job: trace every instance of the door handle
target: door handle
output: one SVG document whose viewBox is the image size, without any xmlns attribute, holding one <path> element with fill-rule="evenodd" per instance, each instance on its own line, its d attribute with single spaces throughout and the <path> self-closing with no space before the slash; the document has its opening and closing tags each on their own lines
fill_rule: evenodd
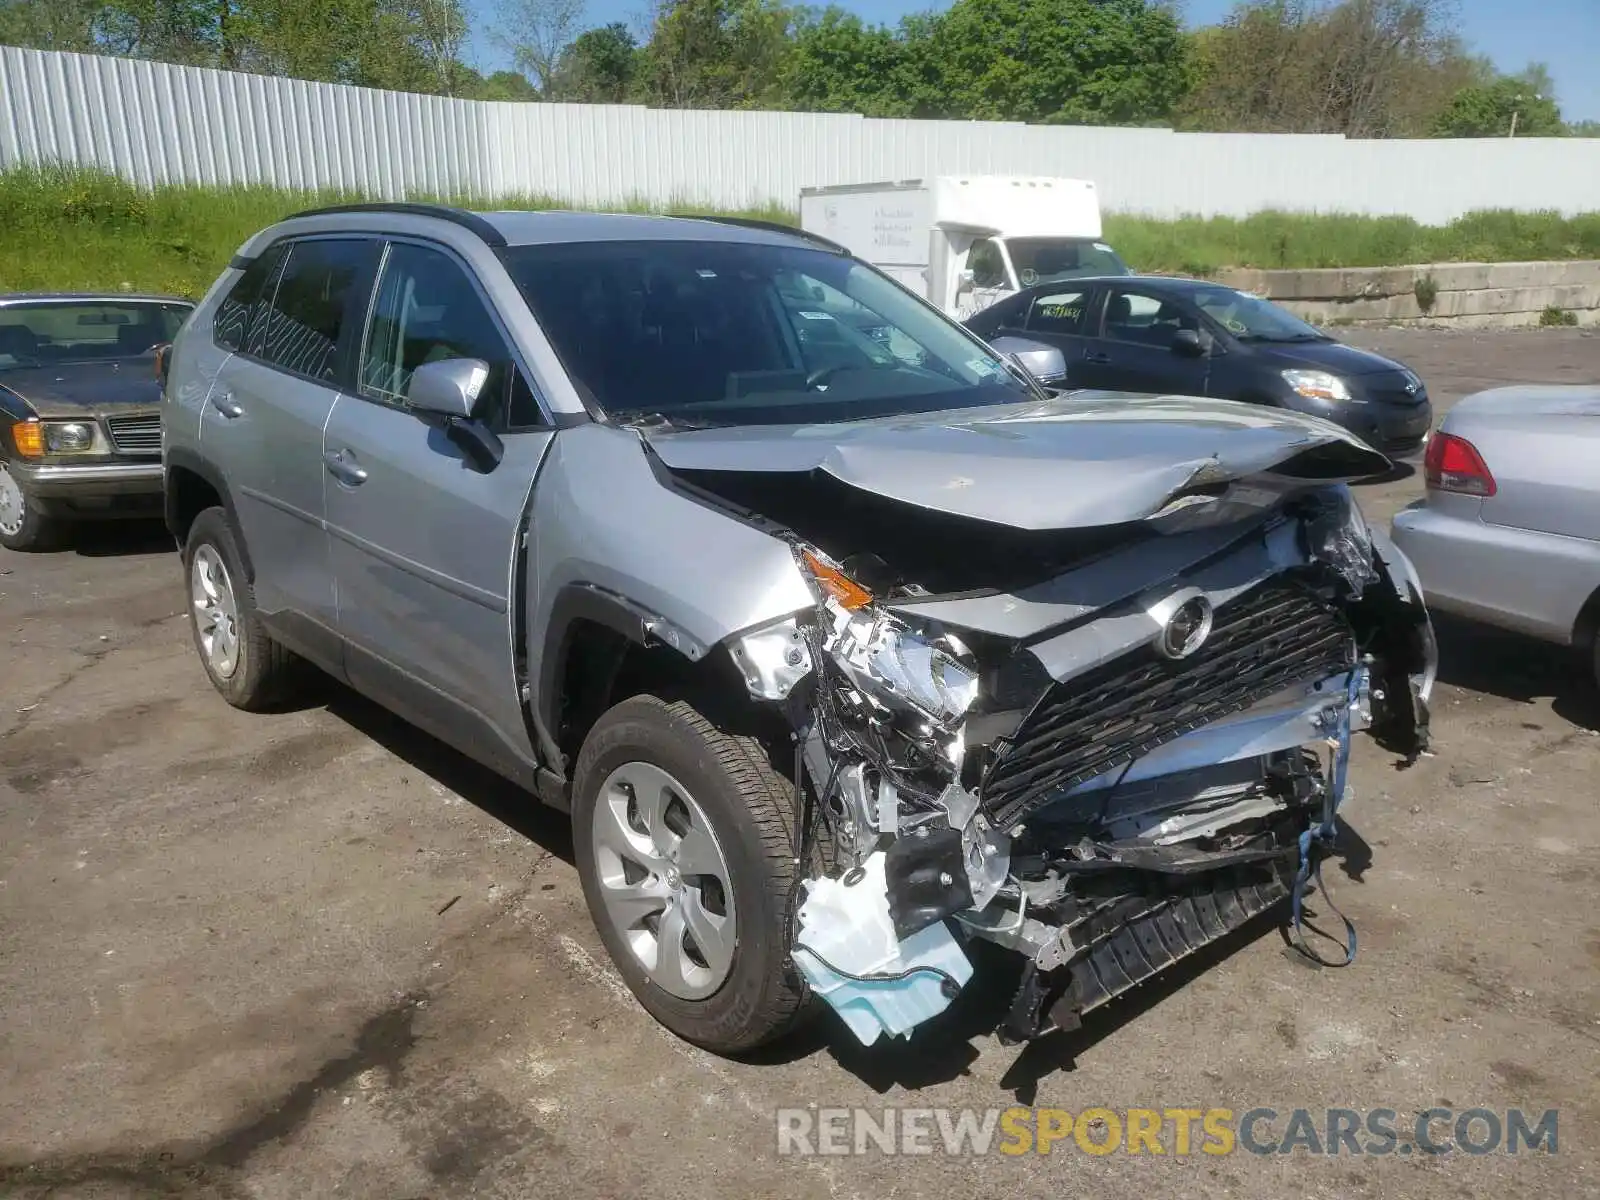
<svg viewBox="0 0 1600 1200">
<path fill-rule="evenodd" d="M 1087 351 L 1084 356 L 1084 361 L 1089 363 L 1098 364 L 1109 364 L 1111 361 L 1111 357 L 1108 353 L 1096 351 Z"/>
<path fill-rule="evenodd" d="M 352 453 L 346 450 L 326 451 L 323 458 L 327 471 L 338 481 L 348 486 L 357 486 L 366 481 L 368 477 L 367 471 L 358 464 Z"/>
<path fill-rule="evenodd" d="M 243 416 L 245 410 L 234 398 L 232 392 L 222 391 L 213 391 L 210 396 L 210 402 L 213 408 L 225 418 L 230 420 Z"/>
</svg>

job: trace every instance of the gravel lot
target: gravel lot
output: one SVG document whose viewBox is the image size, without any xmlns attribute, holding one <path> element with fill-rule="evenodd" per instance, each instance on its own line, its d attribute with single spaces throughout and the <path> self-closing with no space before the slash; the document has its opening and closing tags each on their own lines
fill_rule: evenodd
<svg viewBox="0 0 1600 1200">
<path fill-rule="evenodd" d="M 189 645 L 177 559 L 158 530 L 100 531 L 51 556 L 0 556 L 0 1196 L 106 1196 L 680 1196 L 1104 1195 L 1434 1197 L 1600 1194 L 1600 700 L 1562 654 L 1510 636 L 1446 626 L 1434 756 L 1403 773 L 1369 741 L 1358 745 L 1344 861 L 1328 868 L 1329 886 L 1362 934 L 1353 969 L 1315 972 L 1289 960 L 1270 922 L 1166 984 L 1023 1051 L 1000 1046 L 990 1032 L 1007 995 L 975 987 L 912 1043 L 864 1053 L 832 1020 L 756 1064 L 719 1061 L 666 1036 L 633 1003 L 606 963 L 582 902 L 562 820 L 363 700 L 330 687 L 307 709 L 263 718 L 233 712 L 211 692 Z M 806 1106 L 951 1106 L 1387 1108 L 1560 1108 L 1556 1155 L 1089 1157 L 1069 1146 L 1045 1156 L 779 1158 L 773 1110 Z M 1425 377 L 1439 406 L 1498 381 L 1600 381 L 1600 336 L 1573 331 L 1462 334 L 1394 330 L 1351 338 L 1404 359 Z M 1384 520 L 1421 491 L 1416 474 L 1364 490 L 1369 516 Z"/>
</svg>

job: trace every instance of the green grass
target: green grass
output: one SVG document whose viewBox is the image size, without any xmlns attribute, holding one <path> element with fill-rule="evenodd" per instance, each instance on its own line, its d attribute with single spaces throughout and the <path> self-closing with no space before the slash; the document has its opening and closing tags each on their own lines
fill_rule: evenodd
<svg viewBox="0 0 1600 1200">
<path fill-rule="evenodd" d="M 1209 276 L 1226 267 L 1283 268 L 1360 267 L 1451 262 L 1497 262 L 1600 258 L 1600 211 L 1567 218 L 1556 212 L 1525 213 L 1496 210 L 1470 213 L 1444 226 L 1424 226 L 1409 218 L 1262 211 L 1245 218 L 1187 217 L 1167 222 L 1116 214 L 1106 216 L 1106 237 L 1135 269 Z"/>
<path fill-rule="evenodd" d="M 216 188 L 173 186 L 147 191 L 98 171 L 52 167 L 0 171 L 0 291 L 128 289 L 199 297 L 248 235 L 292 212 L 313 206 L 358 200 L 360 195 L 332 192 L 298 192 L 259 186 Z M 1422 226 L 1409 219 L 1263 212 L 1244 219 L 1188 217 L 1169 221 L 1113 214 L 1106 219 L 1106 235 L 1136 270 L 1211 275 L 1225 267 L 1352 267 L 1452 261 L 1500 261 L 1600 258 L 1600 211 L 1565 219 L 1556 213 L 1475 212 L 1443 227 Z M 547 196 L 523 195 L 459 201 L 477 208 L 550 208 L 564 205 Z M 795 223 L 795 213 L 777 204 L 763 208 L 719 213 Z M 658 205 L 639 201 L 620 206 L 623 211 L 717 212 L 691 203 Z"/>
<path fill-rule="evenodd" d="M 358 201 L 362 195 L 324 191 L 300 192 L 257 186 L 214 188 L 172 186 L 143 191 L 117 177 L 94 171 L 51 167 L 0 171 L 0 292 L 28 290 L 113 290 L 150 291 L 198 298 L 251 234 L 293 212 L 317 206 Z M 472 199 L 418 195 L 412 199 L 451 202 L 481 209 L 564 207 L 560 201 L 546 196 L 514 195 Z M 794 223 L 795 216 L 775 206 L 725 214 Z M 712 212 L 694 204 L 654 206 L 637 202 L 622 207 L 624 211 Z"/>
</svg>

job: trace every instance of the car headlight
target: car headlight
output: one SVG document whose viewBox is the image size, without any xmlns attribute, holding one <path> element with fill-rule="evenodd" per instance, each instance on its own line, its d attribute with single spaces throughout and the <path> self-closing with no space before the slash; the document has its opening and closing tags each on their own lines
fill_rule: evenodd
<svg viewBox="0 0 1600 1200">
<path fill-rule="evenodd" d="M 1327 401 L 1348 401 L 1353 397 L 1344 380 L 1328 372 L 1313 370 L 1289 369 L 1281 372 L 1281 376 L 1297 394 L 1303 397 Z"/>
<path fill-rule="evenodd" d="M 86 422 L 47 422 L 43 424 L 44 442 L 47 453 L 62 454 L 86 453 L 93 449 L 96 439 L 96 425 Z"/>
</svg>

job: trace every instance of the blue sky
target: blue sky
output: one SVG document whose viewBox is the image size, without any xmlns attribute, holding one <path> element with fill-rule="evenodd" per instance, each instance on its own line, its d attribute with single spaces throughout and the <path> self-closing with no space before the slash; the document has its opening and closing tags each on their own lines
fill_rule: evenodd
<svg viewBox="0 0 1600 1200">
<path fill-rule="evenodd" d="M 1457 0 L 1460 29 L 1475 51 L 1488 54 L 1501 70 L 1514 72 L 1535 61 L 1547 63 L 1557 88 L 1557 97 L 1567 119 L 1600 119 L 1600 0 Z M 842 6 L 871 22 L 894 22 L 907 13 L 945 5 L 927 0 L 842 0 Z M 646 7 L 646 0 L 588 0 L 585 25 L 597 25 L 618 20 L 636 22 Z M 504 59 L 481 33 L 493 10 L 494 0 L 468 0 L 478 18 L 473 50 L 481 67 L 492 70 L 505 65 Z M 1186 0 L 1185 12 L 1190 25 L 1214 23 L 1231 9 L 1233 0 Z"/>
</svg>

